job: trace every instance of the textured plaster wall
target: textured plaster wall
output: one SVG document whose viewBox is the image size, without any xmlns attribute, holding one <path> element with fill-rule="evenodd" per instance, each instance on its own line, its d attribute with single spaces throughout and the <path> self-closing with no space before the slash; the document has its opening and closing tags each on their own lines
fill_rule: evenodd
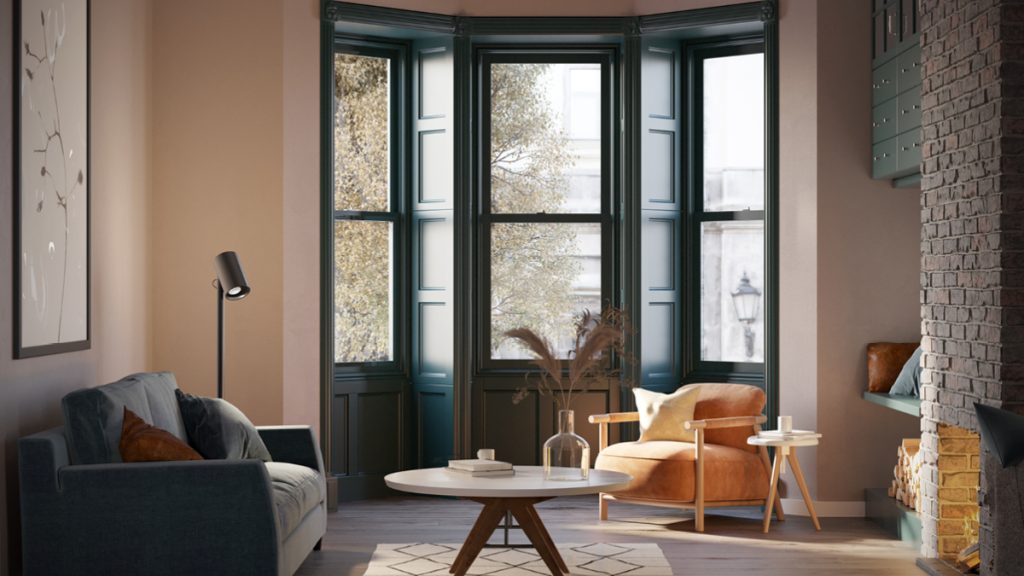
<svg viewBox="0 0 1024 576">
<path fill-rule="evenodd" d="M 148 278 L 150 230 L 150 66 L 149 41 L 151 8 L 149 0 L 92 0 L 91 97 L 92 128 L 91 187 L 92 345 L 91 350 L 29 359 L 12 360 L 12 188 L 11 169 L 13 137 L 10 112 L 15 75 L 11 69 L 12 0 L 0 0 L 0 85 L 0 147 L 0 465 L 0 576 L 20 572 L 17 461 L 17 438 L 61 424 L 59 399 L 69 391 L 113 381 L 126 374 L 148 369 L 151 350 L 150 326 L 151 286 Z"/>
</svg>

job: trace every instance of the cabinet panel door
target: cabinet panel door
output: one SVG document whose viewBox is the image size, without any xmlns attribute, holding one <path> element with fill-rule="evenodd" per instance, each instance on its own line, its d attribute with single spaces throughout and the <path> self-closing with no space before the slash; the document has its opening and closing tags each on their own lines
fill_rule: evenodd
<svg viewBox="0 0 1024 576">
<path fill-rule="evenodd" d="M 883 103 L 884 101 L 897 96 L 898 91 L 897 84 L 897 80 L 899 69 L 897 60 L 892 60 L 874 70 L 872 78 L 872 102 L 876 105 Z"/>
<path fill-rule="evenodd" d="M 872 142 L 876 143 L 898 135 L 898 112 L 899 108 L 897 99 L 889 99 L 882 104 L 874 107 L 872 114 Z"/>
<path fill-rule="evenodd" d="M 919 45 L 914 45 L 898 56 L 898 90 L 904 91 L 911 87 L 921 85 L 921 50 Z"/>
<path fill-rule="evenodd" d="M 899 47 L 900 43 L 900 15 L 899 4 L 894 4 L 889 6 L 885 10 L 885 22 L 886 52 L 890 52 Z"/>
<path fill-rule="evenodd" d="M 898 138 L 898 168 L 901 173 L 911 173 L 920 171 L 921 155 L 921 129 L 913 129 L 908 132 L 902 133 Z"/>
<path fill-rule="evenodd" d="M 916 6 L 917 0 L 901 0 L 901 37 L 903 41 L 910 40 L 917 32 L 917 19 Z"/>
<path fill-rule="evenodd" d="M 884 178 L 892 176 L 898 169 L 897 148 L 898 150 L 898 138 L 894 137 L 872 146 L 872 174 L 873 178 Z"/>
<path fill-rule="evenodd" d="M 898 98 L 899 117 L 898 126 L 901 133 L 913 128 L 921 127 L 921 90 L 920 86 L 916 86 L 900 94 Z"/>
</svg>

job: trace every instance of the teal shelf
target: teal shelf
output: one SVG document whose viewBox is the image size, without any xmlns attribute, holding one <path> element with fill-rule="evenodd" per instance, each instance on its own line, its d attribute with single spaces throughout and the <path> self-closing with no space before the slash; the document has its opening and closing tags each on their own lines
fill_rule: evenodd
<svg viewBox="0 0 1024 576">
<path fill-rule="evenodd" d="M 919 418 L 921 415 L 921 399 L 909 396 L 894 396 L 884 393 L 869 392 L 865 391 L 863 394 L 864 399 L 875 404 Z"/>
<path fill-rule="evenodd" d="M 922 542 L 922 522 L 917 512 L 905 506 L 893 498 L 889 497 L 885 488 L 865 489 L 866 517 L 878 523 L 892 537 L 908 543 L 919 549 Z"/>
</svg>

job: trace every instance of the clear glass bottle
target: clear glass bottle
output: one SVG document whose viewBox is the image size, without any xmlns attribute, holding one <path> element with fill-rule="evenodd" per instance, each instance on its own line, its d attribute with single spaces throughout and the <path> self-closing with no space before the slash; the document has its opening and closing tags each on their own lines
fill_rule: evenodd
<svg viewBox="0 0 1024 576">
<path fill-rule="evenodd" d="M 546 480 L 563 480 L 574 481 L 584 480 L 589 477 L 590 457 L 590 448 L 588 442 L 574 432 L 574 410 L 558 410 L 558 432 L 544 443 L 543 450 L 543 463 Z"/>
</svg>

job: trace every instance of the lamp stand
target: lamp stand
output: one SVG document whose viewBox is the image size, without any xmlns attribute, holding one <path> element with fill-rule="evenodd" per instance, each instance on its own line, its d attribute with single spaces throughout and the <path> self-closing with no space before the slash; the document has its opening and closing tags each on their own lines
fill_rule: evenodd
<svg viewBox="0 0 1024 576">
<path fill-rule="evenodd" d="M 744 332 L 745 352 L 748 359 L 752 357 L 754 353 L 755 334 L 749 322 L 744 322 Z"/>
<path fill-rule="evenodd" d="M 224 291 L 218 279 L 215 283 L 217 290 L 218 325 L 217 340 L 217 398 L 223 398 L 224 364 L 223 360 L 224 354 Z"/>
</svg>

